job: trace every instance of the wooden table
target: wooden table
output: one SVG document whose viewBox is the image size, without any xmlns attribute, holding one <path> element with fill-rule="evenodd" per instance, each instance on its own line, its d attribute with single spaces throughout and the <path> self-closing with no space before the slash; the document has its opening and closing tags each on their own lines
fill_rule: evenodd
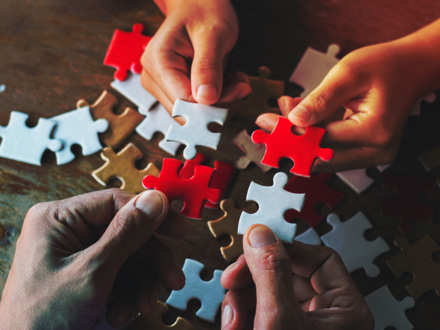
<svg viewBox="0 0 440 330">
<path fill-rule="evenodd" d="M 101 0 L 81 1 L 37 0 L 3 0 L 0 7 L 0 84 L 6 84 L 6 91 L 0 94 L 0 126 L 8 123 L 10 111 L 17 110 L 30 114 L 30 125 L 36 124 L 39 117 L 47 118 L 74 109 L 76 101 L 82 97 L 92 103 L 113 79 L 114 69 L 101 65 L 112 34 L 116 28 L 128 31 L 135 22 L 144 23 L 146 35 L 152 35 L 162 22 L 163 16 L 150 0 Z M 440 2 L 425 0 L 371 0 L 362 4 L 351 0 L 298 0 L 294 1 L 280 0 L 238 0 L 233 3 L 238 12 L 241 33 L 238 44 L 230 57 L 228 71 L 240 70 L 255 76 L 260 65 L 266 65 L 272 68 L 272 78 L 286 81 L 308 45 L 325 52 L 329 43 L 339 43 L 342 55 L 364 45 L 386 41 L 405 35 L 436 19 L 440 14 Z M 57 167 L 53 153 L 44 154 L 42 168 L 0 158 L 0 234 L 9 233 L 9 239 L 3 238 L 0 248 L 0 289 L 4 284 L 12 259 L 16 240 L 24 217 L 29 207 L 38 202 L 60 199 L 103 188 L 90 176 L 91 172 L 102 164 L 99 153 L 85 158 L 76 148 L 77 159 L 69 164 Z M 375 225 L 370 237 L 381 235 L 391 247 L 393 238 L 399 235 L 395 220 L 381 218 L 378 212 L 381 192 L 381 176 L 377 173 L 373 173 L 377 181 L 365 194 L 358 195 L 336 178 L 330 184 L 345 193 L 344 201 L 334 210 L 344 220 L 362 210 Z M 410 121 L 394 169 L 410 173 L 425 173 L 414 155 L 440 143 L 440 136 L 436 132 L 440 115 L 435 111 L 440 101 L 428 106 L 423 116 Z M 187 221 L 191 229 L 191 234 L 181 240 L 166 240 L 176 252 L 178 261 L 182 263 L 185 256 L 204 262 L 209 272 L 216 268 L 225 269 L 226 265 L 219 252 L 219 245 L 210 234 L 204 222 Z M 408 296 L 403 285 L 411 280 L 407 277 L 396 279 L 384 262 L 398 252 L 396 248 L 376 259 L 381 271 L 379 278 L 369 279 L 362 270 L 352 273 L 364 296 L 387 283 L 398 299 Z M 438 329 L 440 322 L 440 300 L 432 291 L 418 299 L 415 308 L 407 313 L 409 320 L 419 329 Z M 269 185 L 274 171 L 264 176 L 256 167 L 252 166 L 237 176 L 229 196 L 239 204 L 244 203 L 247 188 L 251 179 Z M 218 153 L 209 152 L 212 157 L 232 161 L 241 154 L 229 141 L 242 127 L 252 128 L 252 122 L 235 118 L 227 127 Z M 156 146 L 161 136 L 148 143 L 134 133 L 130 138 L 146 155 L 146 159 L 160 166 L 162 158 L 168 156 Z M 440 243 L 439 210 L 437 205 L 433 226 L 419 226 L 407 235 L 411 241 L 422 237 L 427 231 Z M 188 312 L 180 314 L 191 319 L 198 328 L 219 328 L 202 322 L 191 316 L 198 306 L 193 304 Z M 294 97 L 301 91 L 297 86 L 287 85 L 286 92 Z M 217 218 L 221 212 L 211 211 L 204 214 L 205 219 Z M 321 235 L 330 229 L 324 222 L 316 228 Z M 121 98 L 121 106 L 129 105 Z M 168 293 L 164 291 L 161 296 L 164 300 Z M 440 201 L 437 193 L 433 202 Z"/>
</svg>

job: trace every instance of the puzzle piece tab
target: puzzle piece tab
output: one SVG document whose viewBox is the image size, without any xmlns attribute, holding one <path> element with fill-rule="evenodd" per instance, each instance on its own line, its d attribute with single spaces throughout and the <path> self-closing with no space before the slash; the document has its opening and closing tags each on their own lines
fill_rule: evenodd
<svg viewBox="0 0 440 330">
<path fill-rule="evenodd" d="M 260 163 L 264 156 L 265 151 L 265 147 L 263 145 L 255 144 L 249 135 L 246 130 L 243 130 L 231 141 L 236 145 L 242 150 L 245 155 L 241 157 L 237 160 L 235 164 L 238 169 L 245 169 L 252 161 L 256 165 L 264 172 L 270 171 L 271 167 Z"/>
<path fill-rule="evenodd" d="M 270 228 L 278 237 L 281 241 L 291 243 L 295 237 L 296 231 L 296 224 L 288 222 L 284 220 L 284 214 L 287 210 L 292 209 L 301 210 L 304 202 L 304 194 L 299 194 L 291 193 L 283 189 L 289 179 L 285 173 L 277 172 L 273 178 L 273 186 L 263 186 L 251 181 L 247 194 L 246 200 L 254 201 L 258 203 L 258 211 L 251 214 L 244 212 L 240 216 L 238 228 L 238 233 L 243 235 L 248 227 L 254 224 L 263 224 Z"/>
<path fill-rule="evenodd" d="M 142 67 L 140 60 L 145 48 L 151 39 L 151 37 L 143 36 L 141 33 L 143 29 L 143 24 L 138 23 L 133 25 L 132 32 L 126 32 L 116 29 L 114 33 L 105 57 L 104 60 L 104 64 L 113 67 L 117 69 L 114 75 L 115 79 L 122 81 L 126 79 L 128 71 L 132 70 L 135 73 L 140 74 L 142 71 Z"/>
<path fill-rule="evenodd" d="M 116 155 L 112 148 L 108 147 L 104 148 L 101 153 L 101 157 L 106 163 L 96 170 L 92 172 L 92 175 L 99 184 L 106 186 L 111 179 L 116 178 L 122 182 L 121 189 L 130 192 L 137 194 L 145 190 L 142 185 L 142 180 L 146 175 L 159 176 L 159 171 L 153 163 L 149 163 L 143 170 L 138 170 L 135 166 L 136 161 L 144 157 L 141 152 L 134 144 L 130 143 L 119 152 Z"/>
<path fill-rule="evenodd" d="M 262 130 L 256 130 L 252 135 L 252 140 L 256 143 L 262 143 L 266 144 L 266 151 L 262 161 L 263 164 L 278 168 L 279 160 L 284 157 L 291 158 L 294 164 L 290 172 L 297 175 L 309 177 L 313 164 L 318 157 L 325 161 L 330 161 L 334 155 L 333 150 L 326 148 L 321 148 L 320 143 L 326 131 L 324 128 L 314 126 L 306 127 L 306 132 L 302 135 L 297 135 L 292 132 L 293 124 L 287 118 L 279 117 L 277 124 L 272 133 L 267 133 Z"/>
<path fill-rule="evenodd" d="M 196 146 L 204 146 L 216 150 L 220 140 L 221 134 L 209 131 L 208 126 L 211 123 L 216 123 L 223 126 L 227 116 L 227 109 L 217 108 L 210 106 L 188 102 L 181 100 L 177 100 L 174 105 L 173 110 L 173 117 L 184 117 L 186 121 L 183 126 L 171 126 L 166 134 L 167 140 L 180 142 L 186 145 L 183 153 L 184 159 L 192 159 L 197 155 Z"/>
<path fill-rule="evenodd" d="M 200 308 L 196 313 L 197 316 L 205 321 L 214 322 L 218 310 L 223 300 L 226 290 L 220 285 L 220 279 L 223 271 L 219 270 L 214 271 L 212 279 L 209 281 L 205 281 L 200 278 L 200 274 L 205 266 L 198 261 L 187 258 L 184 263 L 183 270 L 186 281 L 184 288 L 178 291 L 174 290 L 168 298 L 166 304 L 180 310 L 185 310 L 189 301 L 195 298 L 199 300 L 201 304 Z"/>
<path fill-rule="evenodd" d="M 362 212 L 358 212 L 355 216 L 343 222 L 340 221 L 339 217 L 335 214 L 331 214 L 327 217 L 327 221 L 333 228 L 331 231 L 321 236 L 321 239 L 325 245 L 335 250 L 341 257 L 349 272 L 353 271 L 362 267 L 368 276 L 375 277 L 379 275 L 379 268 L 373 262 L 376 257 L 390 249 L 385 241 L 380 236 L 373 241 L 366 240 L 364 236 L 365 231 L 373 227 L 367 218 Z"/>
<path fill-rule="evenodd" d="M 1 139 L 0 150 L 0 157 L 6 158 L 34 165 L 41 165 L 41 158 L 46 149 L 56 152 L 62 148 L 62 142 L 58 139 L 52 139 L 50 136 L 57 122 L 51 120 L 40 118 L 36 127 L 30 128 L 25 124 L 29 116 L 27 114 L 15 111 L 11 111 L 10 119 L 7 126 L 0 126 L 0 135 Z"/>
</svg>

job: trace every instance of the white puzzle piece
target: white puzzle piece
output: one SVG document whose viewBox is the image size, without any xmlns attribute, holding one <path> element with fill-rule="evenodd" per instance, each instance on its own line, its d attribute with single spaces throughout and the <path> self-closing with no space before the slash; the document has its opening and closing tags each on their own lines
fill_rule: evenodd
<svg viewBox="0 0 440 330">
<path fill-rule="evenodd" d="M 420 116 L 421 114 L 422 101 L 423 102 L 432 103 L 434 102 L 436 98 L 436 94 L 435 93 L 431 93 L 427 95 L 426 96 L 419 99 L 417 101 L 414 105 L 411 110 L 410 115 L 415 116 Z"/>
<path fill-rule="evenodd" d="M 37 125 L 31 129 L 25 124 L 28 118 L 28 114 L 12 111 L 8 125 L 4 127 L 0 125 L 0 134 L 1 138 L 0 151 L 0 157 L 6 158 L 34 165 L 41 165 L 41 158 L 45 150 L 49 149 L 54 152 L 59 151 L 62 147 L 62 141 L 50 138 L 51 133 L 57 122 L 51 120 L 40 118 Z"/>
<path fill-rule="evenodd" d="M 261 161 L 264 156 L 266 148 L 265 144 L 258 144 L 254 143 L 249 135 L 246 130 L 243 130 L 231 141 L 236 145 L 242 150 L 245 155 L 239 158 L 235 163 L 236 167 L 239 169 L 246 169 L 250 162 L 254 162 L 263 172 L 269 171 L 272 167 L 262 164 Z"/>
<path fill-rule="evenodd" d="M 63 146 L 61 150 L 56 152 L 57 165 L 65 164 L 73 160 L 75 156 L 71 150 L 72 145 L 77 144 L 82 147 L 82 153 L 85 157 L 103 149 L 98 137 L 98 133 L 101 133 L 107 130 L 108 126 L 107 120 L 101 118 L 95 121 L 92 118 L 89 107 L 87 106 L 50 118 L 57 123 L 54 132 L 54 137 L 62 142 Z"/>
<path fill-rule="evenodd" d="M 335 173 L 342 181 L 359 194 L 363 192 L 373 184 L 374 179 L 367 175 L 365 167 L 364 169 L 358 169 L 339 172 Z M 375 167 L 381 172 L 385 171 L 391 164 L 385 165 L 379 165 Z"/>
<path fill-rule="evenodd" d="M 301 234 L 295 237 L 295 241 L 297 241 L 301 242 L 305 244 L 314 245 L 321 245 L 321 240 L 318 234 L 313 228 L 310 228 Z"/>
<path fill-rule="evenodd" d="M 292 243 L 296 233 L 296 224 L 287 222 L 284 218 L 284 213 L 291 208 L 301 212 L 305 197 L 305 194 L 298 194 L 289 192 L 283 189 L 288 181 L 288 176 L 282 172 L 277 172 L 273 178 L 273 186 L 265 186 L 252 182 L 249 187 L 246 199 L 257 202 L 259 207 L 257 212 L 251 214 L 244 212 L 241 213 L 238 226 L 238 234 L 243 235 L 248 227 L 254 224 L 263 224 L 270 228 L 282 242 Z"/>
<path fill-rule="evenodd" d="M 387 244 L 380 236 L 373 241 L 366 240 L 364 236 L 365 231 L 373 227 L 367 218 L 362 212 L 358 212 L 355 216 L 343 222 L 340 221 L 339 217 L 335 214 L 328 214 L 327 221 L 333 228 L 331 231 L 321 236 L 321 239 L 325 245 L 334 249 L 341 257 L 349 272 L 351 272 L 362 267 L 368 276 L 375 277 L 379 275 L 379 268 L 373 262 L 376 257 L 390 249 Z"/>
<path fill-rule="evenodd" d="M 171 126 L 168 131 L 166 136 L 168 141 L 177 141 L 186 145 L 186 146 L 183 152 L 184 159 L 192 159 L 197 155 L 196 146 L 204 146 L 216 150 L 220 141 L 221 133 L 214 133 L 208 130 L 208 125 L 214 122 L 220 125 L 223 125 L 227 116 L 227 109 L 219 108 L 188 102 L 181 100 L 177 100 L 174 105 L 173 110 L 173 117 L 184 117 L 186 122 L 183 126 Z"/>
<path fill-rule="evenodd" d="M 166 302 L 166 304 L 180 310 L 185 310 L 189 301 L 195 298 L 199 300 L 201 304 L 200 308 L 196 313 L 197 316 L 205 321 L 214 322 L 216 315 L 225 295 L 226 291 L 220 284 L 220 279 L 223 271 L 219 270 L 214 271 L 212 279 L 208 281 L 205 281 L 200 278 L 200 274 L 204 268 L 203 264 L 195 260 L 187 258 L 184 263 L 183 270 L 186 280 L 184 288 L 180 290 L 176 290 L 172 291 Z"/>
</svg>

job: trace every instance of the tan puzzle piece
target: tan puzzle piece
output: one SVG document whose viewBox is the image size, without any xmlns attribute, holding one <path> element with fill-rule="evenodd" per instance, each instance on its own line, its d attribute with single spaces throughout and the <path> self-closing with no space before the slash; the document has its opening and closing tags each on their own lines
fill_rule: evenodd
<svg viewBox="0 0 440 330">
<path fill-rule="evenodd" d="M 236 208 L 234 202 L 231 200 L 227 199 L 220 202 L 220 207 L 224 214 L 222 217 L 216 220 L 208 221 L 208 226 L 213 236 L 217 238 L 223 235 L 229 235 L 231 239 L 231 242 L 228 246 L 220 248 L 222 255 L 227 262 L 231 262 L 238 258 L 243 253 L 242 238 L 244 236 L 237 234 L 239 218 L 242 212 L 253 213 L 257 211 L 258 207 L 256 203 L 254 203 L 246 207 L 239 209 Z"/>
<path fill-rule="evenodd" d="M 107 130 L 101 135 L 101 139 L 104 144 L 110 147 L 116 147 L 122 143 L 134 130 L 140 123 L 144 117 L 132 108 L 127 107 L 122 114 L 117 115 L 113 112 L 113 108 L 119 103 L 118 99 L 112 94 L 104 90 L 100 96 L 91 106 L 83 99 L 79 100 L 76 105 L 78 108 L 86 106 L 90 106 L 92 115 L 95 120 L 102 118 L 106 119 L 109 125 Z"/>
<path fill-rule="evenodd" d="M 129 327 L 128 330 L 164 330 L 168 329 L 179 330 L 195 330 L 194 326 L 190 322 L 183 318 L 179 317 L 176 320 L 172 325 L 167 325 L 162 322 L 162 318 L 164 314 L 168 311 L 168 307 L 162 302 L 158 301 L 156 307 L 152 313 L 148 315 L 139 315 L 135 320 Z"/>
<path fill-rule="evenodd" d="M 254 162 L 263 172 L 269 171 L 272 167 L 262 164 L 261 161 L 264 156 L 266 147 L 262 144 L 258 144 L 254 143 L 249 135 L 246 130 L 243 130 L 231 141 L 236 145 L 242 150 L 245 155 L 239 158 L 235 163 L 236 167 L 239 169 L 246 169 L 250 162 Z"/>
<path fill-rule="evenodd" d="M 112 148 L 108 147 L 104 148 L 101 153 L 101 157 L 106 163 L 96 170 L 92 172 L 92 175 L 101 185 L 106 186 L 111 179 L 116 178 L 123 182 L 120 189 L 134 193 L 140 193 L 146 189 L 142 186 L 142 179 L 148 175 L 159 176 L 159 171 L 155 165 L 150 162 L 144 170 L 138 170 L 135 166 L 135 162 L 139 159 L 143 158 L 143 154 L 141 152 L 134 144 L 130 143 L 122 149 L 119 153 L 115 154 Z"/>
<path fill-rule="evenodd" d="M 272 107 L 268 105 L 269 100 L 274 99 L 276 100 L 283 95 L 285 87 L 284 81 L 272 80 L 268 79 L 272 71 L 267 67 L 263 66 L 259 68 L 259 77 L 255 77 L 249 76 L 252 91 L 250 95 L 238 105 L 238 115 L 240 116 L 254 119 L 263 113 L 279 113 L 279 109 L 276 107 Z"/>
</svg>

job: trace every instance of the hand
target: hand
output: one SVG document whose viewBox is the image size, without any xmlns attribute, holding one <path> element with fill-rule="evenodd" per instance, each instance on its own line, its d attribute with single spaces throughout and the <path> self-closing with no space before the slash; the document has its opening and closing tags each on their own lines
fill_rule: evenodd
<svg viewBox="0 0 440 330">
<path fill-rule="evenodd" d="M 253 325 L 253 329 L 314 329 L 373 329 L 374 321 L 366 303 L 357 289 L 339 256 L 331 249 L 320 246 L 313 246 L 294 241 L 292 245 L 284 247 L 270 229 L 262 225 L 254 225 L 247 230 L 243 238 L 244 254 L 233 264 L 224 271 L 221 281 L 223 286 L 230 290 L 223 299 L 222 314 L 222 329 L 248 329 Z"/>
<path fill-rule="evenodd" d="M 238 37 L 238 24 L 235 12 L 228 0 L 202 0 L 168 1 L 164 4 L 156 0 L 167 17 L 147 46 L 141 60 L 144 69 L 142 73 L 142 83 L 145 88 L 156 97 L 170 113 L 177 98 L 209 105 L 216 103 L 226 104 L 236 102 L 251 93 L 250 82 L 246 75 L 238 73 L 229 77 L 223 86 L 223 73 L 228 53 L 232 50 Z"/>
<path fill-rule="evenodd" d="M 164 219 L 168 211 L 168 202 L 162 193 L 155 191 L 147 191 L 135 197 L 118 189 L 110 189 L 102 191 L 90 193 L 59 201 L 38 204 L 30 209 L 25 219 L 10 272 L 4 289 L 0 306 L 0 316 L 2 329 L 91 329 L 108 302 L 110 293 L 114 296 L 109 303 L 107 316 L 110 323 L 116 326 L 122 324 L 140 311 L 148 314 L 156 304 L 158 286 L 160 281 L 169 288 L 180 289 L 184 284 L 184 276 L 170 252 L 151 237 Z M 136 272 L 128 273 L 135 268 Z"/>
</svg>

